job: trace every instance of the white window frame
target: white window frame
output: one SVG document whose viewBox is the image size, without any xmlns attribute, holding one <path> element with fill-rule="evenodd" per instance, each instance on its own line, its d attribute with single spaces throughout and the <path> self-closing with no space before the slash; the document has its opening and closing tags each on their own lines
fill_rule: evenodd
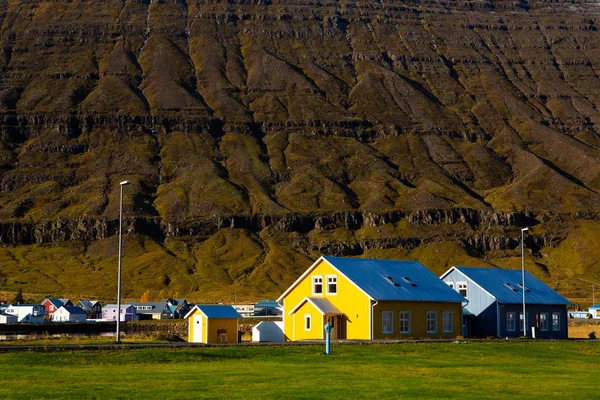
<svg viewBox="0 0 600 400">
<path fill-rule="evenodd" d="M 519 315 L 519 331 L 522 332 L 523 332 L 524 328 L 522 327 L 524 326 L 526 327 L 525 329 L 527 329 L 527 322 L 529 321 L 529 316 L 528 318 L 529 313 L 527 311 L 525 315 L 525 319 L 523 322 L 523 312 L 520 312 Z M 527 334 L 527 332 L 524 333 Z"/>
<path fill-rule="evenodd" d="M 456 282 L 456 288 L 455 290 L 464 297 L 467 298 L 468 298 L 468 284 L 465 280 L 464 282 Z M 465 294 L 463 295 L 460 291 L 464 289 Z"/>
<path fill-rule="evenodd" d="M 410 334 L 411 322 L 411 312 L 409 311 L 399 311 L 399 326 L 398 326 L 400 335 L 401 334 Z M 403 330 L 403 322 L 406 322 L 406 329 Z"/>
<path fill-rule="evenodd" d="M 539 322 L 541 332 L 542 331 L 547 331 L 549 330 L 549 326 L 548 313 L 540 313 L 540 317 Z"/>
<path fill-rule="evenodd" d="M 312 295 L 322 295 L 323 293 L 323 276 L 319 275 L 314 275 L 316 276 L 312 276 Z M 319 285 L 320 283 L 321 290 L 320 292 L 316 292 L 315 289 L 317 285 Z M 317 280 L 320 280 L 320 282 L 317 282 Z"/>
<path fill-rule="evenodd" d="M 383 311 L 382 312 L 382 334 L 393 334 L 393 315 L 394 315 L 393 311 L 385 310 Z"/>
<path fill-rule="evenodd" d="M 312 315 L 310 314 L 305 314 L 304 317 L 304 331 L 311 331 L 312 329 Z"/>
<path fill-rule="evenodd" d="M 442 331 L 445 333 L 452 333 L 453 331 L 453 315 L 452 311 L 443 311 L 442 314 Z"/>
<path fill-rule="evenodd" d="M 454 289 L 455 285 L 454 282 L 444 282 L 452 289 Z"/>
<path fill-rule="evenodd" d="M 506 315 L 506 327 L 507 331 L 514 332 L 516 331 L 516 313 L 514 312 L 507 312 Z M 509 319 L 509 316 L 512 316 L 512 320 Z M 511 328 L 511 324 L 512 322 L 512 326 Z"/>
<path fill-rule="evenodd" d="M 326 275 L 326 291 L 327 295 L 337 295 L 338 291 L 337 290 L 337 275 Z M 332 284 L 336 285 L 335 286 L 335 291 L 330 291 L 330 278 L 332 281 L 331 285 Z"/>
<path fill-rule="evenodd" d="M 552 315 L 552 330 L 555 331 L 559 331 L 561 330 L 560 319 L 560 313 L 556 312 L 553 312 Z M 555 321 L 556 323 L 557 326 L 555 326 Z M 556 320 L 555 318 L 556 315 Z"/>
<path fill-rule="evenodd" d="M 437 319 L 437 311 L 427 311 L 426 314 L 426 332 L 429 333 L 437 333 L 438 329 L 437 324 L 438 326 Z M 433 329 L 430 329 L 430 324 L 433 323 Z"/>
</svg>

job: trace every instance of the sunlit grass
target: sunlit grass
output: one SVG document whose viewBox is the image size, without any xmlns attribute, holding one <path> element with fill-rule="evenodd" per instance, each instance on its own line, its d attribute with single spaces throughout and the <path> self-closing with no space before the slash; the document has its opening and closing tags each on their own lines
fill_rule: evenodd
<svg viewBox="0 0 600 400">
<path fill-rule="evenodd" d="M 591 372 L 600 366 L 600 347 L 594 342 L 508 342 L 361 345 L 334 345 L 332 355 L 326 357 L 321 346 L 224 347 L 215 348 L 153 349 L 48 353 L 20 352 L 0 354 L 0 363 L 4 366 L 0 388 L 0 398 L 139 398 L 152 399 L 177 398 L 478 398 L 591 398 L 597 395 L 596 379 Z"/>
</svg>

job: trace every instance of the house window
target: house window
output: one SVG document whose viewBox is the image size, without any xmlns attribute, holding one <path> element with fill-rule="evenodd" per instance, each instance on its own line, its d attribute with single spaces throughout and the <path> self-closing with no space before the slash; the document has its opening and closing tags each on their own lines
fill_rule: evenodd
<svg viewBox="0 0 600 400">
<path fill-rule="evenodd" d="M 410 333 L 410 312 L 406 311 L 400 311 L 399 314 L 399 333 L 406 334 Z"/>
<path fill-rule="evenodd" d="M 523 331 L 524 327 L 523 314 L 522 312 L 519 313 L 520 323 L 520 331 Z M 529 321 L 528 314 L 529 313 L 526 313 L 525 316 L 525 324 L 526 326 L 528 319 Z"/>
<path fill-rule="evenodd" d="M 393 312 L 391 311 L 382 311 L 382 333 L 385 334 L 392 334 L 393 332 Z"/>
<path fill-rule="evenodd" d="M 447 333 L 453 331 L 452 316 L 452 311 L 443 311 L 442 315 L 443 323 L 443 332 Z"/>
<path fill-rule="evenodd" d="M 558 313 L 552 313 L 552 330 L 555 331 L 560 331 L 560 314 Z"/>
<path fill-rule="evenodd" d="M 468 297 L 467 282 L 457 282 L 456 285 L 456 289 L 464 298 Z"/>
<path fill-rule="evenodd" d="M 515 322 L 516 324 L 515 317 L 515 313 L 513 312 L 507 312 L 506 315 L 506 327 L 507 331 L 515 331 Z"/>
<path fill-rule="evenodd" d="M 329 276 L 327 276 L 327 294 L 337 294 L 337 276 L 333 275 Z"/>
<path fill-rule="evenodd" d="M 313 295 L 318 294 L 322 294 L 323 292 L 323 280 L 322 276 L 314 276 L 312 277 L 313 283 Z"/>
<path fill-rule="evenodd" d="M 426 318 L 426 325 L 427 333 L 436 333 L 437 331 L 437 312 L 435 311 L 427 311 Z"/>
<path fill-rule="evenodd" d="M 446 282 L 447 285 L 452 289 L 454 289 L 454 282 Z"/>
<path fill-rule="evenodd" d="M 539 317 L 539 322 L 540 330 L 543 331 L 548 331 L 548 314 L 546 313 L 541 313 Z"/>
<path fill-rule="evenodd" d="M 310 331 L 311 329 L 311 315 L 309 314 L 305 314 L 304 317 L 304 325 L 305 331 Z"/>
</svg>

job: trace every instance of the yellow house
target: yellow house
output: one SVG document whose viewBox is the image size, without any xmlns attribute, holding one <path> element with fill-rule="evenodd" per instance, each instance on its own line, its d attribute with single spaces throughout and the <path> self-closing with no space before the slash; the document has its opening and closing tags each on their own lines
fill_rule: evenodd
<svg viewBox="0 0 600 400">
<path fill-rule="evenodd" d="M 229 305 L 195 305 L 188 313 L 185 317 L 188 321 L 188 342 L 212 344 L 225 343 L 238 343 L 238 319 L 241 317 L 233 307 Z"/>
<path fill-rule="evenodd" d="M 415 261 L 406 261 L 329 257 L 321 257 L 276 300 L 283 303 L 283 328 L 285 341 L 325 339 L 324 326 L 328 323 L 332 324 L 331 338 L 364 340 L 381 339 L 436 338 L 454 338 L 462 334 L 462 305 L 468 301 L 447 285 L 420 263 Z"/>
</svg>

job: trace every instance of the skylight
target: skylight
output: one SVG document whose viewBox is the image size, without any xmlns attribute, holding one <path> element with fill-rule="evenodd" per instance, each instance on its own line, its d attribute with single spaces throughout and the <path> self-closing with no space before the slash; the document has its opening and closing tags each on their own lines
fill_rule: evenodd
<svg viewBox="0 0 600 400">
<path fill-rule="evenodd" d="M 402 277 L 404 278 L 402 279 L 410 285 L 414 287 L 418 286 L 414 283 L 409 277 Z"/>
<path fill-rule="evenodd" d="M 385 276 L 385 278 L 388 282 L 394 286 L 400 286 L 400 284 L 394 280 L 394 278 L 388 275 L 389 276 Z"/>
<path fill-rule="evenodd" d="M 530 291 L 525 285 L 525 290 L 526 292 L 530 292 Z M 523 288 L 523 285 L 520 283 L 517 285 L 521 288 Z"/>
<path fill-rule="evenodd" d="M 517 289 L 514 287 L 509 283 L 504 283 L 504 285 L 515 292 L 517 292 Z"/>
</svg>

